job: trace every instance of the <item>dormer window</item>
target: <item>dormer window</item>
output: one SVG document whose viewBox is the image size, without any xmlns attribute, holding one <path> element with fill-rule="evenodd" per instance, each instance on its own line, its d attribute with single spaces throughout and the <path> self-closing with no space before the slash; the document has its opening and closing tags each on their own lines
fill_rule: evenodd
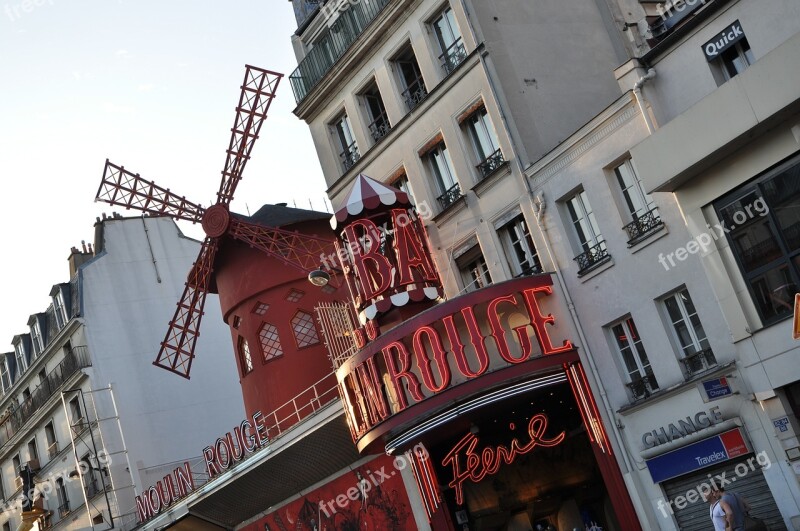
<svg viewBox="0 0 800 531">
<path fill-rule="evenodd" d="M 0 384 L 2 385 L 2 389 L 3 393 L 7 392 L 12 386 L 10 374 L 10 368 L 8 362 L 10 354 L 3 355 L 2 363 L 0 363 Z"/>
<path fill-rule="evenodd" d="M 56 294 L 52 297 L 55 317 L 56 323 L 59 330 L 64 327 L 67 321 L 66 308 L 64 302 L 63 293 L 61 289 L 57 289 Z"/>
<path fill-rule="evenodd" d="M 23 341 L 21 337 L 14 345 L 15 355 L 17 366 L 17 374 L 21 375 L 27 370 L 28 366 L 25 346 Z"/>
<path fill-rule="evenodd" d="M 41 330 L 40 324 L 38 319 L 34 319 L 30 327 L 31 333 L 31 340 L 33 351 L 33 355 L 37 356 L 44 351 L 44 341 Z"/>
</svg>

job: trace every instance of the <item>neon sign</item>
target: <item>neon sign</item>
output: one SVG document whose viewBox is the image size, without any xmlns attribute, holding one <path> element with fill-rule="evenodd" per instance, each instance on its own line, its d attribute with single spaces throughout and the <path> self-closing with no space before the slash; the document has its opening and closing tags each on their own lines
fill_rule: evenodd
<svg viewBox="0 0 800 531">
<path fill-rule="evenodd" d="M 488 475 L 496 474 L 503 464 L 511 464 L 517 457 L 531 452 L 537 447 L 553 447 L 561 443 L 566 437 L 565 430 L 553 438 L 544 437 L 548 426 L 548 417 L 541 413 L 533 416 L 530 420 L 527 427 L 528 442 L 523 445 L 517 437 L 513 437 L 509 446 L 485 447 L 476 452 L 479 441 L 479 437 L 471 432 L 462 438 L 450 451 L 442 461 L 442 466 L 452 465 L 453 479 L 448 485 L 455 490 L 456 501 L 459 505 L 463 504 L 463 483 L 468 480 L 477 483 L 481 481 Z M 512 432 L 517 428 L 511 422 L 510 427 Z"/>
<path fill-rule="evenodd" d="M 574 348 L 569 339 L 557 347 L 549 334 L 556 318 L 543 312 L 538 299 L 552 294 L 552 281 L 547 274 L 514 281 L 484 289 L 444 303 L 403 323 L 369 344 L 336 372 L 349 425 L 356 441 L 386 419 L 468 380 L 478 378 L 496 370 L 523 363 L 533 358 L 567 352 Z"/>
</svg>

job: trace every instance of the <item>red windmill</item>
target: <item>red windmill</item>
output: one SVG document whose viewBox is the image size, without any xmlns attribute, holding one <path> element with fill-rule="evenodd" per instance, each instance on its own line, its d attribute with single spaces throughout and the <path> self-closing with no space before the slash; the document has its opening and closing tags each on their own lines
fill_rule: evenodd
<svg viewBox="0 0 800 531">
<path fill-rule="evenodd" d="M 216 204 L 206 209 L 107 160 L 102 181 L 97 194 L 96 200 L 156 215 L 164 215 L 194 223 L 200 222 L 206 235 L 197 259 L 190 270 L 184 290 L 154 364 L 188 379 L 192 363 L 206 296 L 209 289 L 214 262 L 221 238 L 228 237 L 239 240 L 259 249 L 277 259 L 306 273 L 319 267 L 319 256 L 336 254 L 333 241 L 277 228 L 266 227 L 247 222 L 229 211 L 229 206 L 280 81 L 282 74 L 247 65 L 224 167 Z"/>
</svg>

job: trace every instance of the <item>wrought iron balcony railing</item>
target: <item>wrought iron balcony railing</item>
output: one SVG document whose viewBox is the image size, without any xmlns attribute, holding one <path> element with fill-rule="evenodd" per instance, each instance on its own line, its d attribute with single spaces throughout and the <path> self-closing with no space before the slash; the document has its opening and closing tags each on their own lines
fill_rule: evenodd
<svg viewBox="0 0 800 531">
<path fill-rule="evenodd" d="M 409 111 L 413 111 L 428 95 L 427 89 L 422 78 L 418 77 L 413 82 L 409 84 L 407 89 L 403 91 L 402 96 L 405 101 Z"/>
<path fill-rule="evenodd" d="M 639 216 L 635 216 L 636 219 L 623 227 L 629 237 L 628 245 L 631 246 L 641 241 L 651 234 L 663 228 L 664 224 L 655 208 Z"/>
<path fill-rule="evenodd" d="M 457 201 L 461 196 L 460 185 L 457 183 L 450 188 L 437 198 L 443 210 L 445 210 Z"/>
<path fill-rule="evenodd" d="M 69 378 L 83 368 L 91 366 L 91 362 L 86 346 L 74 347 L 67 352 L 64 358 L 46 377 L 32 393 L 30 397 L 17 407 L 11 410 L 9 414 L 0 421 L 0 448 L 4 445 L 30 420 L 32 415 L 48 401 L 61 387 Z"/>
<path fill-rule="evenodd" d="M 445 76 L 451 73 L 463 62 L 467 55 L 466 50 L 460 38 L 459 38 L 438 57 L 445 72 Z"/>
<path fill-rule="evenodd" d="M 607 250 L 605 242 L 600 242 L 574 258 L 579 267 L 578 275 L 580 276 L 585 274 L 602 264 L 610 260 L 611 257 Z"/>
<path fill-rule="evenodd" d="M 500 149 L 498 149 L 477 165 L 477 167 L 481 175 L 481 179 L 485 179 L 506 164 L 506 162 Z"/>
<path fill-rule="evenodd" d="M 360 154 L 357 147 L 355 142 L 346 147 L 344 151 L 339 154 L 340 158 L 342 162 L 345 173 L 360 159 Z"/>
<path fill-rule="evenodd" d="M 289 78 L 292 87 L 296 102 L 301 103 L 372 22 L 391 0 L 369 0 L 371 1 L 350 2 L 350 7 L 339 13 L 339 17 L 330 27 L 327 34 L 311 48 Z"/>
<path fill-rule="evenodd" d="M 680 360 L 684 367 L 687 377 L 703 372 L 717 365 L 717 362 L 712 350 L 708 349 L 702 350 L 689 355 Z"/>
<path fill-rule="evenodd" d="M 385 110 L 379 114 L 371 124 L 368 127 L 375 142 L 377 142 L 387 135 L 391 131 L 391 127 L 389 123 L 388 116 Z"/>
<path fill-rule="evenodd" d="M 654 375 L 648 374 L 632 381 L 632 382 L 625 384 L 630 390 L 633 396 L 634 401 L 646 398 L 652 395 L 659 388 Z"/>
<path fill-rule="evenodd" d="M 55 457 L 59 452 L 58 444 L 57 441 L 49 445 L 47 449 L 48 454 L 48 458 L 51 459 Z"/>
<path fill-rule="evenodd" d="M 66 516 L 70 511 L 70 505 L 68 500 L 65 501 L 65 502 L 60 505 L 59 504 L 58 510 L 59 518 L 62 518 Z"/>
<path fill-rule="evenodd" d="M 513 278 L 518 278 L 526 276 L 542 274 L 542 270 L 540 266 L 535 266 L 525 265 L 520 273 L 516 274 Z"/>
</svg>

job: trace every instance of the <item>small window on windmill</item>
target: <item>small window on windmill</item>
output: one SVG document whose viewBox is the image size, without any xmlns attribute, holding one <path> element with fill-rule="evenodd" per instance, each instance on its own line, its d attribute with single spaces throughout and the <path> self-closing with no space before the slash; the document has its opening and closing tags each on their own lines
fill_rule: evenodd
<svg viewBox="0 0 800 531">
<path fill-rule="evenodd" d="M 234 316 L 232 325 L 234 329 L 239 329 L 239 328 L 241 324 L 241 318 L 238 316 Z"/>
<path fill-rule="evenodd" d="M 264 315 L 267 311 L 269 309 L 269 305 L 265 303 L 258 301 L 253 308 L 252 313 L 253 313 L 257 315 Z"/>
<path fill-rule="evenodd" d="M 291 289 L 287 295 L 285 299 L 289 302 L 295 303 L 301 300 L 304 295 L 304 292 L 296 289 Z"/>
</svg>

